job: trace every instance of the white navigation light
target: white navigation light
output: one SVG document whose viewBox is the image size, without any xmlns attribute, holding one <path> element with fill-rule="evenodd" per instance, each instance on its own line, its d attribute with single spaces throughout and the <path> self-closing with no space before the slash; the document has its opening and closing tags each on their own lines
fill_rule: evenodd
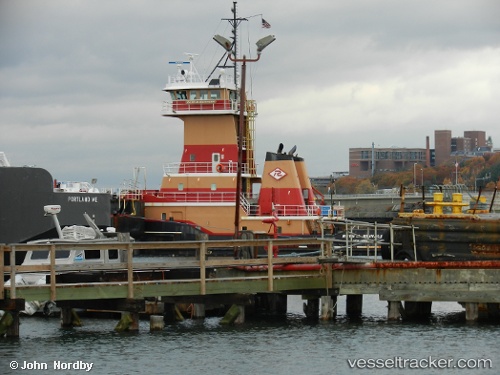
<svg viewBox="0 0 500 375">
<path fill-rule="evenodd" d="M 269 35 L 261 39 L 256 42 L 257 48 L 257 53 L 259 54 L 270 44 L 276 40 L 276 39 L 274 35 Z"/>
</svg>

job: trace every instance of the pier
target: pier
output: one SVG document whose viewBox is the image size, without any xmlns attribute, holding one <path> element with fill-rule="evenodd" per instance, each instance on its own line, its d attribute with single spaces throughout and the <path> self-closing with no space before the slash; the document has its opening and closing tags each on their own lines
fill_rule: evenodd
<svg viewBox="0 0 500 375">
<path fill-rule="evenodd" d="M 275 239 L 177 242 L 123 242 L 83 244 L 71 244 L 71 249 L 92 250 L 115 249 L 126 253 L 125 262 L 109 264 L 56 264 L 55 255 L 58 250 L 68 249 L 68 244 L 13 244 L 0 246 L 0 268 L 5 276 L 0 279 L 0 310 L 6 311 L 1 323 L 7 336 L 19 336 L 19 312 L 23 310 L 26 301 L 54 301 L 61 310 L 61 324 L 68 327 L 74 323 L 74 308 L 119 311 L 124 313 L 126 329 L 138 329 L 139 313 L 167 315 L 166 311 L 174 311 L 177 304 L 192 304 L 194 318 L 203 318 L 207 307 L 215 305 L 229 306 L 225 317 L 230 323 L 244 321 L 245 311 L 259 311 L 265 314 L 281 314 L 286 311 L 286 295 L 301 295 L 305 301 L 304 308 L 307 317 L 313 319 L 335 319 L 336 299 L 340 296 L 347 296 L 347 314 L 362 315 L 362 295 L 377 294 L 380 299 L 388 302 L 388 320 L 398 320 L 402 318 L 418 318 L 430 314 L 432 301 L 454 301 L 464 304 L 467 321 L 476 321 L 484 307 L 491 318 L 499 319 L 500 293 L 500 261 L 448 262 L 382 261 L 376 253 L 366 257 L 338 255 L 329 238 L 308 238 L 304 239 Z M 266 251 L 266 256 L 249 259 L 235 259 L 213 255 L 216 249 L 235 249 L 248 248 L 275 249 L 275 247 L 301 250 L 306 256 L 289 253 L 285 256 L 273 257 L 274 251 Z M 4 259 L 9 259 L 15 265 L 16 253 L 26 251 L 50 251 L 50 265 L 13 266 L 4 264 Z M 15 280 L 18 274 L 29 273 L 46 273 L 46 285 L 5 285 L 5 279 Z M 163 252 L 161 257 L 141 257 L 133 255 L 143 250 Z M 193 256 L 172 256 L 180 250 L 191 251 Z M 152 327 L 159 324 L 157 318 L 151 318 Z M 307 256 L 309 250 L 318 252 Z"/>
</svg>

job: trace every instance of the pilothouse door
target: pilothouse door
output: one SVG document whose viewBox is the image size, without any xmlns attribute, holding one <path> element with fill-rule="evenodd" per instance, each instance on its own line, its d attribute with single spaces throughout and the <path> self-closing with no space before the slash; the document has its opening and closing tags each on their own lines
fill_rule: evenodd
<svg viewBox="0 0 500 375">
<path fill-rule="evenodd" d="M 220 153 L 213 153 L 212 156 L 212 171 L 213 173 L 218 172 L 217 167 L 220 163 Z"/>
</svg>

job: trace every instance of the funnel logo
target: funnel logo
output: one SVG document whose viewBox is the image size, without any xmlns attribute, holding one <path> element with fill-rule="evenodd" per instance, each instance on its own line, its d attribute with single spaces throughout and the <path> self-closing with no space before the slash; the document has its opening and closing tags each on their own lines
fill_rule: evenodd
<svg viewBox="0 0 500 375">
<path fill-rule="evenodd" d="M 287 175 L 286 172 L 285 172 L 279 168 L 277 168 L 275 169 L 268 174 L 274 178 L 274 179 L 279 180 L 286 176 Z"/>
</svg>

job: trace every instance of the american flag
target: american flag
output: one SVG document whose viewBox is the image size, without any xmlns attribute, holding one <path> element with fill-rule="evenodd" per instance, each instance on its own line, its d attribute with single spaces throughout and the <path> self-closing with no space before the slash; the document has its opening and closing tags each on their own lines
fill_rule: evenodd
<svg viewBox="0 0 500 375">
<path fill-rule="evenodd" d="M 271 26 L 266 20 L 262 18 L 262 28 L 267 28 L 267 29 L 271 28 Z"/>
</svg>

